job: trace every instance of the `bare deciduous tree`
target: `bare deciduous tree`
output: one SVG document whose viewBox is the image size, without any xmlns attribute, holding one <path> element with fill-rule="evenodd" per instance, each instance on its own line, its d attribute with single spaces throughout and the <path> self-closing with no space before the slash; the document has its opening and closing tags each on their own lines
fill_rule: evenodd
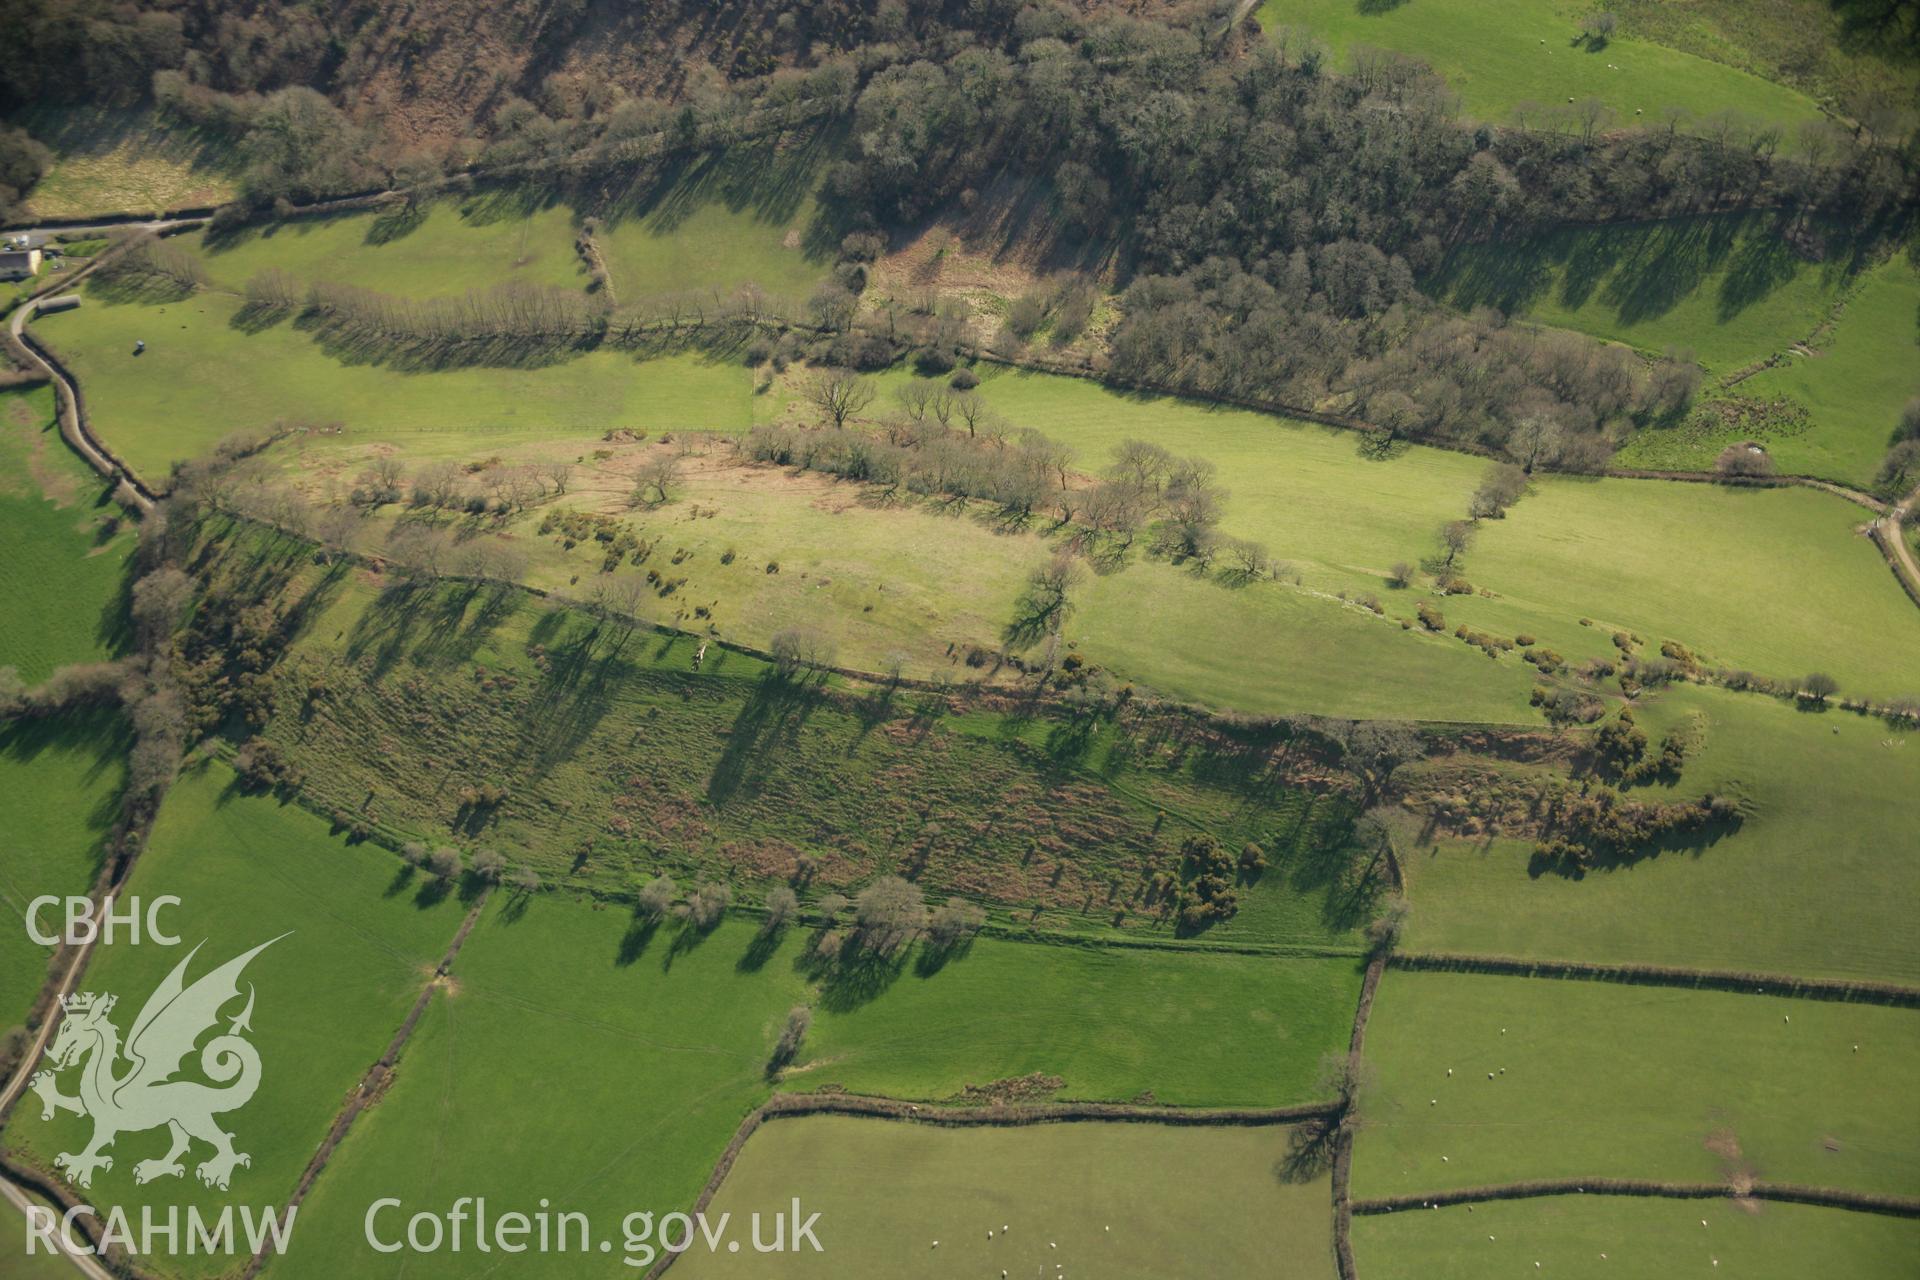
<svg viewBox="0 0 1920 1280">
<path fill-rule="evenodd" d="M 803 383 L 802 392 L 806 399 L 821 411 L 835 428 L 844 428 L 848 420 L 872 403 L 877 394 L 870 380 L 844 369 L 829 369 L 816 372 Z"/>
<path fill-rule="evenodd" d="M 671 454 L 660 454 L 647 460 L 636 474 L 635 484 L 629 496 L 629 506 L 658 506 L 667 502 L 673 485 L 677 482 L 679 474 L 679 458 Z"/>
<path fill-rule="evenodd" d="M 647 918 L 657 920 L 664 916 L 671 907 L 678 894 L 678 886 L 670 876 L 660 875 L 650 880 L 640 891 L 638 897 L 638 911 Z"/>
<path fill-rule="evenodd" d="M 862 890 L 856 902 L 857 936 L 862 947 L 885 958 L 893 956 L 920 934 L 926 925 L 926 911 L 919 887 L 899 877 L 887 876 Z"/>
</svg>

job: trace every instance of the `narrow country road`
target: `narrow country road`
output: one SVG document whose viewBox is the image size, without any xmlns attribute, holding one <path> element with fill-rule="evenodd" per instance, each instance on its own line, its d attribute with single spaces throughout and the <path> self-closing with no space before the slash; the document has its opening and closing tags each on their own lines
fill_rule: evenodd
<svg viewBox="0 0 1920 1280">
<path fill-rule="evenodd" d="M 87 965 L 94 943 L 91 938 L 76 950 L 55 993 L 55 999 L 13 1076 L 0 1091 L 0 1123 L 4 1122 L 29 1081 L 37 1071 L 47 1045 L 59 1023 L 58 1011 L 59 1001 L 70 995 Z M 56 1232 L 54 1237 L 68 1261 L 91 1280 L 113 1280 L 112 1276 L 94 1258 L 67 1251 L 64 1233 Z M 32 1202 L 11 1182 L 0 1176 L 0 1196 L 25 1216 Z"/>
<path fill-rule="evenodd" d="M 1920 603 L 1920 565 L 1905 534 L 1905 522 L 1920 504 L 1920 486 L 1916 488 L 1893 507 L 1876 523 L 1881 532 L 1882 545 L 1895 564 L 1896 571 L 1903 577 L 1916 603 Z"/>
<path fill-rule="evenodd" d="M 48 298 L 60 295 L 79 283 L 97 266 L 97 259 L 61 283 L 57 289 L 48 289 L 19 303 L 9 319 L 12 353 L 29 367 L 43 373 L 56 387 L 56 414 L 63 440 L 105 479 L 114 484 L 123 483 L 142 515 L 154 508 L 155 496 L 136 475 L 120 464 L 87 430 L 81 410 L 79 388 L 53 358 L 27 334 L 27 325 Z M 184 225 L 196 220 L 169 220 L 116 226 L 156 231 Z"/>
<path fill-rule="evenodd" d="M 179 217 L 159 219 L 126 221 L 49 221 L 31 226 L 9 228 L 3 233 L 8 236 L 72 236 L 92 233 L 103 234 L 132 231 L 162 231 L 206 221 L 201 217 Z"/>
</svg>

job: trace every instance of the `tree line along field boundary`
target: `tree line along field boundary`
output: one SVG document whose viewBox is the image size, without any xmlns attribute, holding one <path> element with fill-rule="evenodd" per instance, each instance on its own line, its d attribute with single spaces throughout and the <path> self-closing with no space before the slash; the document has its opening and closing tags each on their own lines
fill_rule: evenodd
<svg viewBox="0 0 1920 1280">
<path fill-rule="evenodd" d="M 1337 1274 L 1341 1280 L 1358 1280 L 1359 1275 L 1351 1244 L 1352 1197 L 1350 1192 L 1352 1159 L 1355 1134 L 1352 1113 L 1353 1096 L 1363 1063 L 1365 1037 L 1372 1007 L 1387 966 L 1387 955 L 1376 954 L 1366 968 L 1352 1026 L 1342 1081 L 1342 1104 L 1334 1141 L 1330 1182 L 1333 1204 L 1333 1244 Z M 1391 861 L 1392 875 L 1398 876 L 1398 861 Z"/>
<path fill-rule="evenodd" d="M 1909 1218 L 1920 1218 L 1920 1198 L 1787 1183 L 1707 1183 L 1608 1178 L 1559 1178 L 1456 1189 L 1419 1195 L 1407 1195 L 1351 1201 L 1352 1213 L 1364 1216 L 1456 1205 L 1581 1194 L 1694 1200 L 1718 1199 L 1775 1201 Z"/>
<path fill-rule="evenodd" d="M 1753 971 L 1704 969 L 1646 964 L 1542 960 L 1509 956 L 1424 952 L 1395 952 L 1386 961 L 1393 967 L 1413 971 L 1444 972 L 1566 980 L 1580 980 L 1704 990 L 1736 994 L 1753 994 L 1920 1009 L 1920 988 L 1881 980 L 1812 978 Z"/>
</svg>

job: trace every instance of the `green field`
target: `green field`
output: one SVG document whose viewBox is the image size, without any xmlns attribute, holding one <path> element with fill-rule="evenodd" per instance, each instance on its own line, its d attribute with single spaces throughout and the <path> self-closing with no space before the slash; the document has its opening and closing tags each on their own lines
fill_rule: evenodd
<svg viewBox="0 0 1920 1280">
<path fill-rule="evenodd" d="M 1363 3 L 1358 0 L 1265 0 L 1257 14 L 1264 29 L 1303 28 L 1327 43 L 1345 60 L 1357 46 L 1387 49 L 1427 61 L 1459 93 L 1467 112 L 1505 124 L 1520 104 L 1565 104 L 1575 97 L 1599 99 L 1622 121 L 1657 122 L 1666 108 L 1677 108 L 1696 118 L 1729 111 L 1788 127 L 1819 117 L 1815 103 L 1799 93 L 1733 67 L 1620 34 L 1598 48 L 1574 44 L 1586 8 L 1569 0 L 1416 0 L 1412 3 Z"/>
<path fill-rule="evenodd" d="M 271 268 L 287 272 L 303 284 L 319 281 L 351 285 L 409 298 L 457 295 L 510 282 L 578 289 L 585 283 L 585 272 L 573 247 L 573 215 L 567 208 L 510 192 L 487 191 L 458 200 L 448 197 L 430 201 L 411 214 L 397 204 L 381 211 L 295 219 L 249 227 L 213 239 L 200 232 L 173 240 L 203 258 L 215 286 L 237 293 L 256 272 Z"/>
<path fill-rule="evenodd" d="M 0 724 L 0 873 L 0 1030 L 21 1024 L 46 978 L 46 964 L 53 951 L 30 940 L 24 916 L 28 905 L 35 897 L 85 894 L 93 885 L 116 814 L 130 735 L 116 712 L 101 711 L 67 716 L 55 721 L 22 721 Z M 38 922 L 43 931 L 60 932 L 62 907 L 42 911 Z"/>
<path fill-rule="evenodd" d="M 821 172 L 836 143 L 825 136 L 769 147 L 750 147 L 699 157 L 672 170 L 653 187 L 607 209 L 600 241 L 616 297 L 630 302 L 648 297 L 710 290 L 724 294 L 750 282 L 778 301 L 781 312 L 797 316 L 808 294 L 823 278 L 839 246 L 815 200 Z"/>
<path fill-rule="evenodd" d="M 1910 258 L 1891 261 L 1866 278 L 1848 303 L 1829 341 L 1813 357 L 1792 356 L 1785 366 L 1763 372 L 1740 386 L 1741 393 L 1763 399 L 1785 395 L 1809 407 L 1814 429 L 1768 446 L 1781 470 L 1869 484 L 1874 481 L 1902 407 L 1920 392 L 1920 275 Z"/>
<path fill-rule="evenodd" d="M 226 1196 L 215 1197 L 193 1175 L 135 1186 L 132 1167 L 140 1160 L 165 1154 L 165 1133 L 124 1133 L 113 1146 L 114 1168 L 96 1173 L 86 1198 L 103 1210 L 113 1205 L 231 1203 L 257 1205 L 283 1204 L 348 1092 L 386 1048 L 458 925 L 462 909 L 456 898 L 420 894 L 395 874 L 396 861 L 381 850 L 346 845 L 306 812 L 230 793 L 226 768 L 207 764 L 175 784 L 123 897 L 175 894 L 183 900 L 163 920 L 183 940 L 179 948 L 120 940 L 96 953 L 81 987 L 120 998 L 114 1020 L 124 1034 L 147 996 L 195 944 L 205 943 L 188 980 L 266 940 L 293 931 L 250 964 L 242 981 L 258 988 L 251 1026 L 263 1065 L 259 1091 L 246 1107 L 223 1118 L 252 1164 L 236 1172 Z M 79 1150 L 92 1130 L 85 1119 L 64 1114 L 46 1122 L 31 1098 L 12 1114 L 3 1138 L 13 1158 L 48 1169 L 56 1152 Z M 224 1270 L 218 1258 L 178 1256 L 145 1261 L 159 1275 L 210 1275 Z M 200 1144 L 190 1159 L 205 1160 L 209 1149 Z"/>
<path fill-rule="evenodd" d="M 828 1277 L 858 1280 L 907 1274 L 924 1277 L 1014 1275 L 1145 1277 L 1199 1275 L 1287 1280 L 1334 1275 L 1326 1174 L 1288 1183 L 1275 1175 L 1288 1153 L 1286 1128 L 1179 1129 L 1139 1125 L 1058 1124 L 1012 1129 L 956 1130 L 844 1117 L 814 1117 L 773 1121 L 754 1134 L 709 1211 L 709 1220 L 728 1212 L 750 1242 L 747 1222 L 756 1211 L 769 1216 L 798 1194 L 807 1211 L 820 1211 L 820 1252 L 765 1255 L 694 1250 L 675 1265 L 690 1277 Z"/>
<path fill-rule="evenodd" d="M 1854 534 L 1866 511 L 1814 490 L 1744 491 L 1676 483 L 1541 476 L 1504 520 L 1487 522 L 1463 562 L 1466 577 L 1495 595 L 1441 600 L 1445 617 L 1502 635 L 1526 632 L 1568 656 L 1611 656 L 1614 629 L 1635 630 L 1655 645 L 1671 637 L 1718 662 L 1791 678 L 1815 668 L 1830 669 L 1850 686 L 1887 697 L 1920 685 L 1920 635 L 1912 626 L 1912 608 L 1872 548 Z M 1007 372 L 985 378 L 981 392 L 1009 425 L 1039 429 L 1075 448 L 1081 470 L 1103 468 L 1112 447 L 1133 436 L 1213 460 L 1228 492 L 1222 530 L 1259 539 L 1299 570 L 1309 589 L 1377 593 L 1395 618 L 1411 616 L 1416 591 L 1390 592 L 1382 582 L 1389 564 L 1431 554 L 1437 525 L 1461 514 L 1484 461 L 1418 447 L 1384 463 L 1360 458 L 1349 433 L 1167 398 L 1128 396 L 1083 380 Z M 1396 637 L 1391 656 L 1356 647 L 1359 629 L 1306 649 L 1302 668 L 1285 630 L 1203 600 L 1191 575 L 1171 571 L 1159 579 L 1166 586 L 1143 596 L 1138 568 L 1095 581 L 1076 626 L 1123 647 L 1113 662 L 1151 682 L 1203 700 L 1267 709 L 1282 696 L 1251 702 L 1269 682 L 1306 677 L 1375 696 L 1357 714 L 1423 715 L 1416 698 L 1448 695 L 1481 708 L 1532 671 L 1510 658 L 1494 665 L 1467 649 L 1476 666 L 1450 670 L 1444 691 L 1394 669 L 1422 639 Z M 1758 612 L 1753 604 L 1778 592 L 1783 575 L 1795 584 L 1795 608 Z M 1192 641 L 1192 617 L 1220 617 L 1222 636 Z M 1279 610 L 1275 592 L 1261 591 L 1259 606 Z M 1154 666 L 1188 674 L 1153 678 Z M 1450 639 L 1431 642 L 1454 652 L 1464 648 Z M 1498 718 L 1462 710 L 1457 719 Z"/>
<path fill-rule="evenodd" d="M 1167 1105 L 1287 1105 L 1314 1100 L 1320 1056 L 1341 1046 L 1350 1030 L 1361 977 L 1359 959 L 1287 960 L 1074 947 L 1049 948 L 982 940 L 965 957 L 930 978 L 906 973 L 880 999 L 847 1012 L 823 1011 L 810 1034 L 805 1060 L 787 1075 L 788 1087 L 807 1089 L 834 1082 L 858 1093 L 934 1099 L 958 1095 L 963 1087 L 1043 1071 L 1065 1080 L 1060 1097 L 1126 1101 L 1145 1089 Z"/>
<path fill-rule="evenodd" d="M 1910 100 L 1920 85 L 1920 69 L 1898 23 L 1875 24 L 1871 10 L 1822 0 L 1773 0 L 1759 10 L 1745 0 L 1694 0 L 1682 6 L 1660 0 L 1618 0 L 1609 7 L 1619 15 L 1624 32 L 1799 88 L 1823 102 L 1832 102 L 1842 116 L 1856 114 L 1870 103 Z"/>
<path fill-rule="evenodd" d="M 35 329 L 67 359 L 83 384 L 94 428 L 135 471 L 159 484 L 174 461 L 204 454 L 230 432 L 263 429 L 278 421 L 345 427 L 342 435 L 324 437 L 329 445 L 372 440 L 403 443 L 410 457 L 430 457 L 566 436 L 584 443 L 612 428 L 746 427 L 750 420 L 752 384 L 744 367 L 688 355 L 645 366 L 628 354 L 602 349 L 561 365 L 532 368 L 474 367 L 419 374 L 383 364 L 342 364 L 290 321 L 253 334 L 231 323 L 243 304 L 236 296 L 207 292 L 174 303 L 109 302 L 94 288 L 78 311 L 37 321 Z M 142 356 L 132 355 L 136 341 L 148 343 Z"/>
<path fill-rule="evenodd" d="M 1893 853 L 1900 836 L 1920 823 L 1920 735 L 1847 713 L 1809 714 L 1758 696 L 1676 687 L 1639 711 L 1641 724 L 1656 741 L 1671 728 L 1691 726 L 1699 741 L 1677 785 L 1636 788 L 1631 797 L 1656 800 L 1714 793 L 1736 796 L 1747 815 L 1739 830 L 1701 849 L 1674 848 L 1625 867 L 1595 870 L 1579 880 L 1528 873 L 1530 845 L 1521 840 L 1444 841 L 1432 850 L 1401 842 L 1414 908 L 1406 941 L 1410 949 L 1691 966 L 1920 983 L 1920 939 L 1903 923 L 1920 888 L 1920 867 Z"/>
<path fill-rule="evenodd" d="M 1907 1009 L 1607 983 L 1393 971 L 1380 986 L 1368 1028 L 1367 1055 L 1373 1077 L 1363 1088 L 1363 1126 L 1354 1150 L 1353 1193 L 1362 1198 L 1550 1178 L 1587 1176 L 1705 1182 L 1741 1177 L 1911 1196 L 1920 1184 L 1920 1116 L 1909 1103 L 1920 1082 L 1920 1018 Z"/>
<path fill-rule="evenodd" d="M 1313 962 L 1281 979 L 1267 957 L 1102 959 L 1073 950 L 982 940 L 927 979 L 907 974 L 870 990 L 834 983 L 811 995 L 796 930 L 771 955 L 755 951 L 751 927 L 731 922 L 702 937 L 666 928 L 638 936 L 629 913 L 544 898 L 522 906 L 497 901 L 466 943 L 447 989 L 420 1024 L 388 1096 L 360 1119 L 302 1213 L 302 1242 L 273 1275 L 467 1274 L 448 1256 L 375 1259 L 361 1240 L 360 1221 L 370 1200 L 398 1188 L 422 1206 L 482 1193 L 503 1210 L 545 1197 L 609 1223 L 635 1208 L 665 1213 L 689 1205 L 742 1116 L 768 1093 L 764 1064 L 789 1006 L 820 1000 L 815 1027 L 788 1088 L 827 1083 L 944 1092 L 962 1082 L 989 1083 L 1003 1072 L 1064 1074 L 1075 1096 L 1257 1103 L 1297 1094 L 1300 1070 L 1346 1035 L 1332 1005 L 1350 1003 L 1353 976 Z M 953 1019 L 952 1034 L 930 1036 L 914 1019 L 934 1009 Z M 528 1274 L 575 1275 L 565 1257 L 548 1257 Z M 1177 1042 L 1182 1033 L 1208 1036 L 1211 1054 Z"/>
<path fill-rule="evenodd" d="M 739 967 L 752 930 L 729 925 L 689 950 L 660 935 L 628 965 L 619 962 L 632 915 L 542 898 L 518 913 L 497 900 L 462 949 L 450 986 L 421 1019 L 382 1104 L 361 1116 L 301 1212 L 301 1240 L 268 1274 L 279 1276 L 471 1275 L 471 1268 L 451 1254 L 375 1256 L 364 1241 L 361 1221 L 373 1199 L 402 1194 L 413 1208 L 442 1208 L 459 1195 L 485 1195 L 496 1208 L 532 1211 L 540 1199 L 601 1219 L 604 1234 L 629 1210 L 671 1211 L 688 1207 L 740 1119 L 765 1094 L 764 1065 L 787 1009 L 804 996 L 805 981 L 780 954 L 753 972 Z M 527 1256 L 515 1274 L 576 1276 L 579 1266 L 563 1255 Z"/>
<path fill-rule="evenodd" d="M 1820 265 L 1808 262 L 1793 250 L 1770 215 L 1699 217 L 1610 226 L 1563 228 L 1524 240 L 1473 243 L 1458 247 L 1424 283 L 1430 293 L 1463 309 L 1489 305 L 1507 314 L 1625 344 L 1657 355 L 1670 348 L 1688 349 L 1712 374 L 1725 375 L 1810 337 L 1848 283 L 1846 258 Z"/>
<path fill-rule="evenodd" d="M 1568 1196 L 1476 1204 L 1471 1214 L 1462 1206 L 1354 1218 L 1353 1235 L 1356 1263 L 1368 1280 L 1476 1280 L 1489 1275 L 1522 1275 L 1541 1262 L 1540 1274 L 1584 1280 L 1665 1280 L 1678 1274 L 1728 1275 L 1759 1280 L 1798 1280 L 1809 1275 L 1842 1274 L 1862 1280 L 1901 1280 L 1911 1276 L 1920 1247 L 1920 1226 L 1895 1217 L 1798 1205 L 1754 1202 L 1737 1207 L 1722 1201 L 1687 1202 L 1636 1198 Z"/>
<path fill-rule="evenodd" d="M 1871 513 L 1832 495 L 1804 488 L 1757 490 L 1657 481 L 1557 478 L 1542 482 L 1501 521 L 1490 523 L 1467 559 L 1467 575 L 1494 590 L 1550 645 L 1566 638 L 1565 652 L 1593 652 L 1592 639 L 1581 645 L 1565 622 L 1575 611 L 1593 621 L 1587 633 L 1603 641 L 1617 628 L 1641 635 L 1652 654 L 1665 639 L 1679 639 L 1707 662 L 1793 680 L 1811 670 L 1829 670 L 1857 695 L 1891 698 L 1920 688 L 1920 636 L 1912 607 L 1873 546 L 1858 533 Z M 1767 607 L 1785 591 L 1791 602 Z"/>
<path fill-rule="evenodd" d="M 67 449 L 55 425 L 53 391 L 45 385 L 28 390 L 0 392 L 0 542 L 8 551 L 0 560 L 0 595 L 8 604 L 0 613 L 0 666 L 13 666 L 26 683 L 38 683 L 58 665 L 105 660 L 117 655 L 126 638 L 122 599 L 132 536 L 91 471 Z"/>
<path fill-rule="evenodd" d="M 880 501 L 853 484 L 740 463 L 717 443 L 676 488 L 674 502 L 658 510 L 630 511 L 628 457 L 579 477 L 557 506 L 591 509 L 628 519 L 670 557 L 676 591 L 649 603 L 643 616 L 762 648 L 784 626 L 811 625 L 836 639 L 840 664 L 878 672 L 898 653 L 912 678 L 951 679 L 968 675 L 960 656 L 971 646 L 997 651 L 1032 570 L 1046 563 L 1060 545 L 1042 519 L 1025 532 L 1007 529 L 989 508 L 925 500 Z M 1495 667 L 1456 641 L 1414 633 L 1313 586 L 1267 583 L 1240 590 L 1163 562 L 1136 559 L 1125 571 L 1092 577 L 1065 632 L 1084 658 L 1181 699 L 1249 710 L 1525 722 L 1530 678 L 1513 662 Z M 536 534 L 545 512 L 537 509 L 509 526 L 515 547 L 529 556 L 525 582 L 564 594 L 582 595 L 602 580 L 597 542 L 566 551 L 559 539 Z M 391 508 L 363 524 L 355 545 L 378 555 L 398 522 L 419 518 Z M 316 459 L 304 469 L 309 484 L 337 487 L 349 484 L 360 466 Z M 665 571 L 658 553 L 646 566 L 619 569 L 621 576 Z M 1376 579 L 1327 573 L 1323 577 L 1377 588 Z M 1210 616 L 1212 628 L 1196 643 L 1191 619 Z M 1166 608 L 1142 612 L 1142 596 L 1165 602 Z M 511 463 L 539 452 L 528 446 L 505 456 Z"/>
<path fill-rule="evenodd" d="M 1796 350 L 1783 354 L 1784 362 L 1740 382 L 1732 393 L 1742 399 L 1770 404 L 1785 402 L 1806 409 L 1804 420 L 1772 412 L 1758 422 L 1729 423 L 1716 415 L 1712 397 L 1682 425 L 1641 430 L 1616 456 L 1620 465 L 1667 469 L 1707 469 L 1726 446 L 1753 438 L 1764 443 L 1780 472 L 1825 478 L 1868 489 L 1873 485 L 1902 406 L 1920 390 L 1920 351 L 1916 350 L 1916 317 L 1920 315 L 1920 277 L 1907 257 L 1897 257 L 1857 279 L 1834 327 L 1811 354 Z"/>
</svg>

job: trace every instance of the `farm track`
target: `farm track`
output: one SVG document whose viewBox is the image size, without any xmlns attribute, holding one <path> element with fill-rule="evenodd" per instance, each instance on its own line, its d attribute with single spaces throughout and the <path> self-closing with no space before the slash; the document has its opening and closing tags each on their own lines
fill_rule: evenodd
<svg viewBox="0 0 1920 1280">
<path fill-rule="evenodd" d="M 1920 504 L 1920 486 L 1918 486 L 1872 526 L 1872 536 L 1885 554 L 1899 579 L 1916 606 L 1920 606 L 1920 565 L 1904 533 L 1906 523 Z"/>
</svg>

